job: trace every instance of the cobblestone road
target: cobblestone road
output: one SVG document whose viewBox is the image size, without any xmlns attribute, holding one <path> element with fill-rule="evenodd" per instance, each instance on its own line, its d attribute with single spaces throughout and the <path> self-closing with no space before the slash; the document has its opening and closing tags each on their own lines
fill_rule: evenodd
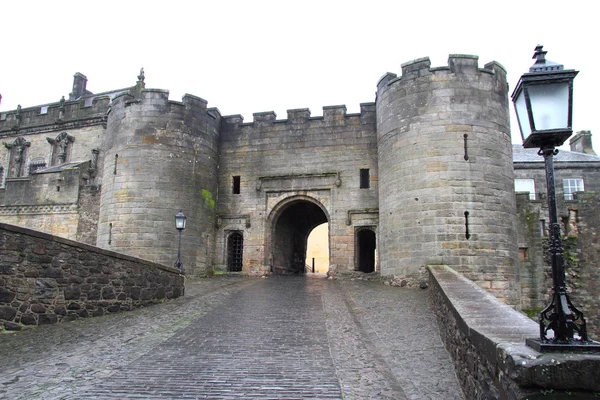
<svg viewBox="0 0 600 400">
<path fill-rule="evenodd" d="M 221 277 L 187 283 L 185 297 L 159 305 L 130 312 L 42 327 L 27 332 L 0 335 L 0 399 L 243 399 L 250 398 L 273 399 L 463 399 L 448 355 L 443 346 L 424 290 L 391 288 L 378 283 L 362 281 L 335 281 L 304 277 L 275 277 L 265 278 Z"/>
</svg>

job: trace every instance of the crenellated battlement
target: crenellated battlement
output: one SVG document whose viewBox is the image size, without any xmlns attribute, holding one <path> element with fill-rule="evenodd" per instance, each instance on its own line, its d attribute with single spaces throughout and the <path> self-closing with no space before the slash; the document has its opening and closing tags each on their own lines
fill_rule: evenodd
<svg viewBox="0 0 600 400">
<path fill-rule="evenodd" d="M 224 132 L 232 133 L 244 131 L 245 132 L 268 129 L 275 125 L 282 124 L 297 128 L 308 129 L 329 124 L 333 124 L 337 126 L 363 124 L 375 124 L 375 103 L 360 103 L 360 113 L 347 113 L 347 109 L 345 105 L 323 106 L 323 116 L 311 117 L 311 112 L 309 108 L 291 109 L 287 109 L 287 119 L 277 119 L 277 114 L 273 111 L 253 113 L 253 122 L 243 123 L 243 116 L 239 114 L 224 116 L 222 118 L 222 128 Z"/>
<path fill-rule="evenodd" d="M 134 112 L 136 116 L 157 117 L 166 115 L 170 115 L 172 118 L 181 119 L 183 123 L 190 126 L 202 119 L 209 117 L 214 120 L 218 121 L 221 117 L 220 111 L 216 107 L 210 108 L 207 107 L 208 102 L 200 97 L 189 94 L 185 94 L 180 101 L 169 100 L 169 91 L 161 89 L 141 89 L 139 92 L 134 90 L 121 93 L 113 98 L 110 111 L 112 113 L 126 113 L 128 108 L 135 105 L 139 106 Z"/>
<path fill-rule="evenodd" d="M 109 94 L 100 94 L 72 101 L 64 100 L 64 98 L 57 102 L 32 107 L 20 108 L 0 113 L 0 136 L 7 136 L 15 134 L 26 134 L 34 132 L 38 133 L 46 131 L 53 131 L 59 129 L 67 129 L 77 127 L 105 124 L 105 116 L 111 100 Z"/>
<path fill-rule="evenodd" d="M 402 74 L 400 77 L 393 73 L 388 72 L 380 78 L 377 84 L 377 93 L 387 90 L 387 87 L 395 83 L 400 82 L 404 83 L 418 78 L 432 76 L 436 79 L 441 79 L 444 75 L 455 74 L 478 74 L 490 76 L 498 81 L 506 82 L 506 69 L 499 63 L 495 61 L 490 62 L 484 65 L 484 68 L 480 68 L 478 63 L 479 57 L 474 55 L 458 54 L 450 54 L 448 60 L 448 66 L 432 67 L 429 57 L 420 58 L 401 64 Z"/>
</svg>

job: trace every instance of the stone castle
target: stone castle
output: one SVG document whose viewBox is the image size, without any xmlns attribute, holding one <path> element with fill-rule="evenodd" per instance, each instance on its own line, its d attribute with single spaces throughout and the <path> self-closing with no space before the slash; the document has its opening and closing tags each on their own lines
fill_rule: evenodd
<svg viewBox="0 0 600 400">
<path fill-rule="evenodd" d="M 375 102 L 361 104 L 360 113 L 348 114 L 344 105 L 323 107 L 323 116 L 312 117 L 309 109 L 288 110 L 286 119 L 277 119 L 274 112 L 255 113 L 252 123 L 244 123 L 241 115 L 224 116 L 200 97 L 185 94 L 181 102 L 169 100 L 167 90 L 147 89 L 142 70 L 135 86 L 94 94 L 86 90 L 87 77 L 77 72 L 70 95 L 59 102 L 0 113 L 0 138 L 6 149 L 1 163 L 0 222 L 23 226 L 172 266 L 177 256 L 177 234 L 173 216 L 181 209 L 189 220 L 182 234 L 181 256 L 187 274 L 196 275 L 218 271 L 240 271 L 251 275 L 304 272 L 307 238 L 312 229 L 325 222 L 329 227 L 330 275 L 378 271 L 382 277 L 400 278 L 402 285 L 418 285 L 426 264 L 446 264 L 513 306 L 537 308 L 545 295 L 543 260 L 544 206 L 543 158 L 511 144 L 507 73 L 496 61 L 480 67 L 476 55 L 450 55 L 447 66 L 432 68 L 428 57 L 403 64 L 401 77 L 388 72 L 378 81 Z M 593 154 L 589 132 L 581 132 L 572 141 L 575 152 L 564 152 L 564 179 L 576 179 L 564 194 L 572 197 L 561 203 L 561 213 L 568 217 L 577 207 L 577 192 L 600 190 L 600 158 Z M 533 188 L 525 197 L 515 196 L 515 176 Z M 557 177 L 562 173 L 558 158 Z"/>
</svg>

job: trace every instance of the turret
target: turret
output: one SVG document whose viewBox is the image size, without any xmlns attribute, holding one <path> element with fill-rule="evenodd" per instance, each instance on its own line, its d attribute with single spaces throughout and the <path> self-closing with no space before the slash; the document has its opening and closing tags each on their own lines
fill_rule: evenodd
<svg viewBox="0 0 600 400">
<path fill-rule="evenodd" d="M 214 243 L 215 210 L 218 154 L 217 145 L 220 115 L 217 109 L 207 109 L 207 102 L 199 97 L 185 94 L 182 102 L 168 101 L 168 91 L 142 88 L 143 79 L 138 76 L 138 83 L 132 91 L 120 94 L 113 99 L 107 122 L 106 147 L 104 162 L 102 195 L 97 246 L 122 252 L 168 265 L 173 265 L 177 254 L 177 239 L 174 220 L 175 214 L 181 209 L 187 217 L 187 226 L 182 235 L 182 260 L 186 273 L 193 275 L 204 272 L 205 267 L 210 264 L 209 243 Z"/>
<path fill-rule="evenodd" d="M 446 67 L 431 68 L 429 58 L 423 58 L 403 64 L 401 77 L 388 73 L 379 81 L 377 95 L 377 115 L 380 213 L 379 246 L 382 276 L 417 276 L 426 264 L 445 264 L 463 273 L 480 285 L 512 304 L 518 304 L 518 288 L 510 286 L 517 280 L 516 208 L 514 194 L 506 73 L 503 67 L 495 61 L 478 68 L 478 57 L 467 55 L 451 55 Z"/>
</svg>

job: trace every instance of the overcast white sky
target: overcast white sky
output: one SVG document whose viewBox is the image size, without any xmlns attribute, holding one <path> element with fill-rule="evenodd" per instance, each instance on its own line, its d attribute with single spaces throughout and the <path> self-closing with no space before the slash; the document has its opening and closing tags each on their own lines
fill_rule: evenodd
<svg viewBox="0 0 600 400">
<path fill-rule="evenodd" d="M 374 101 L 377 80 L 386 72 L 401 73 L 400 65 L 412 59 L 429 56 L 434 67 L 446 65 L 449 54 L 478 54 L 480 67 L 492 60 L 500 62 L 508 71 L 511 93 L 519 78 L 533 63 L 533 50 L 538 43 L 543 45 L 549 59 L 581 72 L 575 80 L 574 130 L 592 130 L 595 150 L 600 154 L 600 126 L 597 103 L 599 58 L 597 45 L 598 31 L 598 14 L 592 10 L 593 1 L 429 1 L 330 1 L 326 0 L 284 1 L 125 1 L 21 1 L 4 1 L 0 7 L 0 33 L 3 43 L 0 60 L 0 110 L 4 111 L 57 101 L 71 91 L 73 74 L 79 71 L 88 77 L 88 90 L 95 93 L 134 85 L 140 68 L 145 67 L 146 87 L 170 90 L 170 99 L 180 100 L 185 92 L 207 99 L 210 107 L 218 107 L 223 115 L 242 114 L 247 122 L 252 121 L 252 113 L 273 110 L 281 120 L 287 117 L 286 109 L 310 107 L 313 116 L 322 114 L 322 106 L 346 104 L 349 112 L 359 112 L 359 103 Z M 513 116 L 513 143 L 520 143 L 518 128 Z"/>
</svg>

